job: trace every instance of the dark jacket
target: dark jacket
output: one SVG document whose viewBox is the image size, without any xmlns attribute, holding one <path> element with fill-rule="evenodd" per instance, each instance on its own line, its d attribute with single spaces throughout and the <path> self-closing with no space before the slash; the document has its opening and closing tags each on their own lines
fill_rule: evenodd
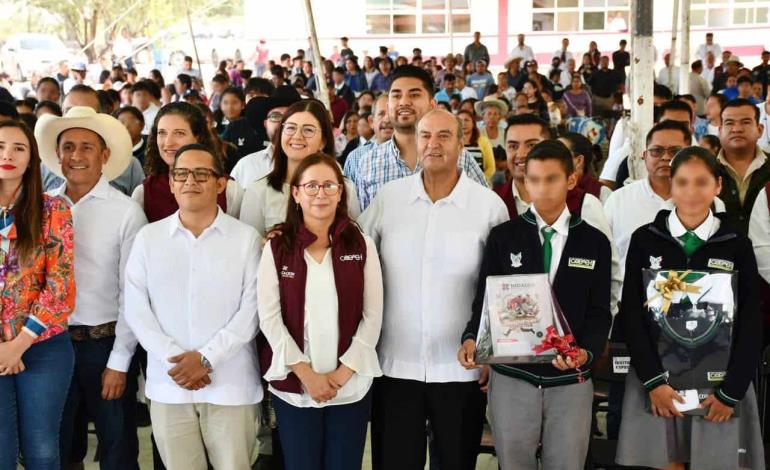
<svg viewBox="0 0 770 470">
<path fill-rule="evenodd" d="M 732 349 L 725 379 L 718 388 L 715 396 L 726 405 L 733 406 L 743 398 L 756 371 L 761 345 L 761 320 L 759 310 L 759 281 L 757 267 L 751 241 L 728 222 L 723 214 L 714 215 L 722 221 L 719 230 L 687 259 L 682 246 L 669 232 L 667 221 L 670 211 L 664 209 L 658 213 L 654 222 L 641 227 L 632 235 L 627 256 L 620 315 L 615 319 L 624 327 L 632 365 L 642 383 L 650 390 L 665 383 L 665 374 L 657 349 L 659 331 L 644 306 L 646 300 L 641 270 L 651 268 L 651 258 L 660 258 L 660 268 L 665 269 L 685 269 L 708 270 L 709 261 L 716 259 L 734 263 L 734 270 L 738 272 L 737 313 L 734 319 Z"/>
<path fill-rule="evenodd" d="M 336 96 L 340 97 L 346 101 L 349 107 L 352 107 L 354 100 L 355 102 L 355 97 L 354 93 L 352 89 L 349 85 L 345 84 L 340 88 L 335 91 Z"/>
<path fill-rule="evenodd" d="M 770 179 L 770 155 L 762 166 L 752 173 L 750 180 L 749 187 L 742 205 L 739 197 L 737 185 L 735 181 L 730 175 L 726 167 L 720 164 L 720 171 L 722 179 L 722 190 L 719 196 L 724 203 L 726 213 L 730 215 L 729 222 L 742 234 L 747 234 L 751 213 L 756 197 Z"/>
<path fill-rule="evenodd" d="M 603 233 L 583 221 L 580 217 L 572 215 L 567 238 L 552 287 L 578 345 L 589 352 L 589 362 L 581 368 L 584 379 L 589 377 L 592 360 L 603 353 L 611 323 L 610 304 L 610 278 L 611 250 L 609 241 Z M 493 228 L 490 233 L 485 248 L 475 296 L 472 306 L 472 318 L 468 323 L 461 340 L 475 339 L 478 331 L 488 276 L 543 273 L 542 247 L 535 217 L 531 211 L 527 211 L 522 216 Z M 492 365 L 494 369 L 503 374 L 525 380 L 539 387 L 545 387 L 571 384 L 578 382 L 578 374 L 574 371 L 561 371 L 548 364 L 519 364 L 514 367 L 505 365 Z M 595 261 L 593 269 L 571 267 L 569 261 L 571 257 Z M 520 267 L 514 267 L 510 255 L 522 253 Z"/>
</svg>

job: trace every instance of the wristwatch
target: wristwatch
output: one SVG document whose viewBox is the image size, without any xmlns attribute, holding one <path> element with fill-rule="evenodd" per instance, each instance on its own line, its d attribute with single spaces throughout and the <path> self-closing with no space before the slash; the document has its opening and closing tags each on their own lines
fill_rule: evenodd
<svg viewBox="0 0 770 470">
<path fill-rule="evenodd" d="M 213 368 L 210 362 L 205 356 L 201 354 L 200 364 L 206 369 L 210 372 L 213 372 Z"/>
</svg>

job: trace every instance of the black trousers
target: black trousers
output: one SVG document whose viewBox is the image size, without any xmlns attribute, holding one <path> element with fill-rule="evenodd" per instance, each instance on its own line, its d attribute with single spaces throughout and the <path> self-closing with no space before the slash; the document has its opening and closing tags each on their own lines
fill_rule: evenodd
<svg viewBox="0 0 770 470">
<path fill-rule="evenodd" d="M 479 384 L 474 382 L 428 383 L 417 381 L 383 377 L 374 380 L 372 420 L 372 462 L 374 470 L 423 470 L 426 462 L 427 423 L 430 423 L 434 441 L 434 451 L 430 457 L 437 460 L 440 470 L 471 470 L 475 468 L 482 433 L 485 407 Z"/>
</svg>

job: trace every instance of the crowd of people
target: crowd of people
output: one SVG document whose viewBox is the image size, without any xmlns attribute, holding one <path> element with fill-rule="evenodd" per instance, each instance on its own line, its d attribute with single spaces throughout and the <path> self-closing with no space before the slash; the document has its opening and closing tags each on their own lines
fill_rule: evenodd
<svg viewBox="0 0 770 470">
<path fill-rule="evenodd" d="M 756 378 L 769 313 L 765 299 L 770 287 L 770 132 L 767 127 L 770 51 L 751 71 L 709 36 L 692 65 L 689 93 L 676 94 L 678 72 L 667 63 L 655 86 L 655 122 L 645 139 L 644 173 L 631 179 L 629 137 L 622 106 L 631 54 L 624 39 L 610 58 L 593 44 L 579 60 L 565 37 L 544 76 L 522 33 L 502 73 L 490 74 L 489 54 L 477 32 L 463 53 L 428 58 L 416 47 L 410 59 L 383 47 L 378 57 L 357 58 L 347 39 L 320 65 L 303 49 L 250 73 L 243 60 L 222 62 L 206 88 L 190 57 L 170 84 L 157 69 L 144 78 L 118 63 L 93 86 L 71 65 L 34 83 L 34 95 L 17 100 L 0 87 L 0 429 L 2 470 L 79 468 L 86 455 L 88 421 L 94 422 L 100 469 L 137 469 L 143 396 L 149 407 L 155 469 L 360 469 L 369 430 L 374 470 L 425 468 L 466 470 L 475 468 L 485 421 L 490 424 L 501 469 L 583 469 L 594 422 L 592 369 L 606 357 L 608 341 L 627 345 L 632 363 L 625 382 L 610 389 L 607 436 L 617 442 L 617 464 L 665 469 L 765 468 Z M 642 269 L 712 269 L 740 272 L 730 361 L 723 379 L 702 402 L 703 416 L 683 415 L 655 345 L 658 332 L 647 314 Z M 475 361 L 487 276 L 546 273 L 576 342 L 575 355 L 558 355 L 551 363 L 482 365 Z M 600 122 L 611 134 L 607 159 L 592 133 L 583 131 L 586 120 Z M 326 82 L 329 96 L 319 101 L 319 79 Z"/>
</svg>

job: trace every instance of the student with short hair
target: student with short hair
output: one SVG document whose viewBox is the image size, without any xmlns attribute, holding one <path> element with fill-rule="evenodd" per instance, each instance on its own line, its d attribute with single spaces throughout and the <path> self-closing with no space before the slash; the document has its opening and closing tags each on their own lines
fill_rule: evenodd
<svg viewBox="0 0 770 470">
<path fill-rule="evenodd" d="M 569 211 L 566 194 L 576 183 L 571 152 L 560 141 L 546 140 L 535 145 L 529 153 L 525 166 L 527 188 L 532 198 L 532 205 L 524 214 L 492 229 L 486 243 L 470 319 L 462 336 L 458 360 L 467 369 L 475 369 L 476 338 L 480 323 L 488 276 L 547 273 L 557 302 L 561 307 L 579 349 L 576 358 L 558 356 L 549 364 L 495 364 L 490 366 L 489 408 L 497 455 L 502 470 L 538 469 L 538 449 L 542 444 L 541 467 L 549 469 L 581 470 L 588 450 L 592 416 L 593 384 L 591 380 L 591 366 L 604 350 L 611 324 L 610 290 L 611 249 L 608 237 Z"/>
</svg>

